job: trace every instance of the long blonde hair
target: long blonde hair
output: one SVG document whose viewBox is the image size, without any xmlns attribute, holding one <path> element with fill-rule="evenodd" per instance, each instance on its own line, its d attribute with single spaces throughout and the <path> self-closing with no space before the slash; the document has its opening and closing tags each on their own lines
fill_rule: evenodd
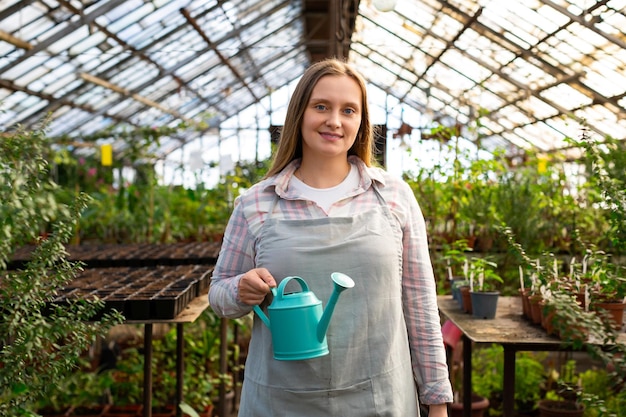
<svg viewBox="0 0 626 417">
<path fill-rule="evenodd" d="M 356 155 L 368 166 L 372 166 L 373 150 L 373 128 L 370 121 L 365 80 L 358 72 L 345 62 L 334 58 L 329 58 L 316 63 L 307 69 L 298 83 L 288 105 L 284 126 L 281 131 L 278 147 L 266 177 L 272 176 L 278 173 L 293 160 L 302 157 L 302 142 L 301 127 L 305 110 L 311 97 L 312 91 L 319 80 L 323 77 L 329 75 L 340 76 L 345 75 L 355 80 L 361 89 L 362 105 L 362 118 L 355 142 L 349 150 L 347 155 Z"/>
</svg>

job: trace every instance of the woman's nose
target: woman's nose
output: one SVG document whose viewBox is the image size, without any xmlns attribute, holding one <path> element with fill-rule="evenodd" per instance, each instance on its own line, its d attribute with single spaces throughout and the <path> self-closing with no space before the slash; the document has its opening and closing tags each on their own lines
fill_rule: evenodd
<svg viewBox="0 0 626 417">
<path fill-rule="evenodd" d="M 340 115 L 338 111 L 332 111 L 328 113 L 328 117 L 326 121 L 326 125 L 333 127 L 337 127 L 341 125 L 341 120 Z"/>
</svg>

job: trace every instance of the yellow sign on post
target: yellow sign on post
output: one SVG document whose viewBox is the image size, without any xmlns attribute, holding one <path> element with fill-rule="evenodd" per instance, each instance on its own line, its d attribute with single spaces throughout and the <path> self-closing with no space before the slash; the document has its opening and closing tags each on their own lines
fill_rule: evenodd
<svg viewBox="0 0 626 417">
<path fill-rule="evenodd" d="M 102 145 L 101 146 L 101 162 L 102 166 L 111 166 L 113 157 L 112 152 L 112 145 L 110 144 L 104 144 Z"/>
</svg>

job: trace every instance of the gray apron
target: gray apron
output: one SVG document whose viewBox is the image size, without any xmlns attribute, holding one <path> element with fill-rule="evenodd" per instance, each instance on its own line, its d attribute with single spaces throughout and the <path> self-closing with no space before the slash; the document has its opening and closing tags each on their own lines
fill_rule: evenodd
<svg viewBox="0 0 626 417">
<path fill-rule="evenodd" d="M 270 330 L 255 315 L 241 398 L 239 417 L 389 416 L 402 417 L 419 416 L 406 327 L 403 314 L 401 278 L 402 250 L 399 227 L 378 190 L 373 188 L 382 204 L 375 209 L 349 217 L 294 220 L 268 218 L 261 229 L 256 264 L 269 270 L 278 282 L 288 276 L 301 276 L 325 307 L 333 288 L 330 273 L 337 271 L 349 275 L 355 282 L 355 287 L 345 291 L 340 296 L 327 333 L 330 355 L 302 361 L 278 361 L 273 358 Z M 297 282 L 291 281 L 286 292 L 301 290 Z M 269 210 L 271 217 L 276 201 Z"/>
</svg>

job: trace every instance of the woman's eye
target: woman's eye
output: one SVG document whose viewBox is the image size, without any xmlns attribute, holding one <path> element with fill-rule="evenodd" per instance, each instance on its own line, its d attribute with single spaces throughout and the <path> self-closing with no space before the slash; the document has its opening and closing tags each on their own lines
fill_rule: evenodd
<svg viewBox="0 0 626 417">
<path fill-rule="evenodd" d="M 317 110 L 320 110 L 321 111 L 326 109 L 326 106 L 322 104 L 318 104 L 313 107 Z"/>
<path fill-rule="evenodd" d="M 355 110 L 351 108 L 348 108 L 344 110 L 344 114 L 345 113 L 350 115 L 355 113 Z"/>
</svg>

